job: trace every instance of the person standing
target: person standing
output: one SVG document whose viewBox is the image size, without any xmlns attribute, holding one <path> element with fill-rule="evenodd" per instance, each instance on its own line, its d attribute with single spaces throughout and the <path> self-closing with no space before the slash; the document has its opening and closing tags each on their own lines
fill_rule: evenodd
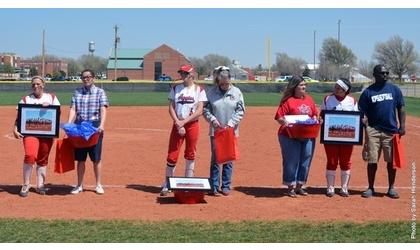
<svg viewBox="0 0 420 250">
<path fill-rule="evenodd" d="M 207 101 L 205 90 L 195 83 L 194 78 L 194 68 L 190 65 L 183 65 L 178 71 L 183 81 L 182 83 L 172 87 L 168 97 L 169 101 L 169 114 L 173 121 L 169 142 L 165 178 L 160 195 L 166 197 L 169 193 L 166 178 L 174 175 L 175 170 L 182 144 L 186 141 L 184 156 L 186 162 L 185 173 L 185 177 L 193 177 L 194 175 L 196 150 L 199 134 L 199 125 L 198 118 L 202 115 L 203 109 L 203 103 Z"/>
<path fill-rule="evenodd" d="M 396 176 L 396 169 L 393 168 L 392 147 L 393 142 L 392 139 L 394 135 L 401 136 L 405 135 L 405 121 L 406 119 L 404 98 L 400 89 L 388 80 L 389 72 L 383 64 L 377 64 L 373 70 L 373 75 L 376 81 L 363 91 L 358 102 L 359 108 L 364 114 L 367 119 L 366 129 L 367 141 L 367 172 L 369 188 L 361 194 L 363 198 L 370 198 L 375 194 L 374 185 L 377 168 L 377 164 L 380 157 L 381 151 L 383 151 L 384 159 L 387 163 L 388 181 L 389 187 L 386 195 L 391 198 L 398 200 L 399 196 L 394 187 Z"/>
<path fill-rule="evenodd" d="M 30 181 L 33 169 L 36 164 L 37 184 L 36 192 L 42 195 L 46 194 L 48 190 L 45 186 L 45 182 L 47 170 L 48 159 L 53 142 L 53 138 L 47 138 L 31 136 L 24 136 L 18 132 L 17 124 L 18 120 L 16 119 L 13 132 L 15 138 L 19 139 L 23 139 L 23 144 L 25 153 L 23 167 L 23 184 L 19 194 L 22 197 L 27 197 L 30 189 Z M 19 103 L 24 104 L 37 104 L 46 107 L 50 105 L 60 105 L 59 101 L 55 95 L 44 92 L 45 86 L 45 80 L 40 76 L 35 76 L 31 79 L 32 93 L 22 98 Z"/>
<path fill-rule="evenodd" d="M 326 195 L 331 198 L 335 193 L 334 186 L 337 166 L 340 165 L 341 173 L 341 187 L 339 195 L 345 197 L 349 196 L 348 186 L 350 178 L 351 161 L 351 157 L 353 150 L 353 145 L 339 144 L 324 144 L 324 148 L 327 156 L 326 172 L 327 188 Z M 349 80 L 345 78 L 339 78 L 334 86 L 334 91 L 332 94 L 325 96 L 320 110 L 354 111 L 358 111 L 357 102 L 350 94 L 351 88 L 351 84 Z"/>
<path fill-rule="evenodd" d="M 278 131 L 278 135 L 283 161 L 283 184 L 288 186 L 288 196 L 295 198 L 298 195 L 308 196 L 307 190 L 303 189 L 303 185 L 306 184 L 311 163 L 315 147 L 315 138 L 290 138 L 285 128 L 289 125 L 285 117 L 287 115 L 307 115 L 311 118 L 318 118 L 318 112 L 311 96 L 306 93 L 306 84 L 304 80 L 301 76 L 293 76 L 287 85 L 274 118 L 281 126 Z"/>
<path fill-rule="evenodd" d="M 229 67 L 224 66 L 220 66 L 215 69 L 214 76 L 214 81 L 215 85 L 208 89 L 207 94 L 208 101 L 204 108 L 203 114 L 205 118 L 210 124 L 209 137 L 210 135 L 211 149 L 210 180 L 212 189 L 211 194 L 215 196 L 219 196 L 220 176 L 220 166 L 216 162 L 214 136 L 215 130 L 230 127 L 234 129 L 235 136 L 239 136 L 239 124 L 243 117 L 245 112 L 245 105 L 242 93 L 239 88 L 232 85 L 230 80 L 231 76 Z M 233 161 L 222 164 L 222 174 L 221 193 L 226 196 L 230 194 L 233 168 Z"/>
<path fill-rule="evenodd" d="M 90 69 L 86 69 L 81 72 L 82 86 L 76 89 L 72 97 L 70 110 L 68 119 L 68 123 L 74 123 L 79 124 L 85 121 L 90 121 L 94 127 L 98 127 L 99 138 L 98 143 L 94 146 L 86 148 L 75 148 L 75 159 L 77 162 L 77 185 L 71 190 L 71 194 L 78 194 L 83 191 L 83 182 L 85 171 L 85 165 L 88 153 L 93 165 L 96 181 L 96 186 L 95 190 L 97 194 L 104 194 L 104 190 L 101 181 L 101 171 L 102 163 L 101 159 L 103 138 L 104 136 L 105 124 L 107 116 L 107 109 L 109 105 L 108 98 L 105 91 L 94 84 L 95 73 Z"/>
</svg>

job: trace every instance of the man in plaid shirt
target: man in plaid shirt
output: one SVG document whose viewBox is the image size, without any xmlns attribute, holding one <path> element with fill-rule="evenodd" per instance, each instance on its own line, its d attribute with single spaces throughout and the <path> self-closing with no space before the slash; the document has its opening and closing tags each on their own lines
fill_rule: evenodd
<svg viewBox="0 0 420 250">
<path fill-rule="evenodd" d="M 96 188 L 95 190 L 97 194 L 104 194 L 104 190 L 101 184 L 101 162 L 102 142 L 104 134 L 104 129 L 106 118 L 106 112 L 109 105 L 108 99 L 104 90 L 94 85 L 94 79 L 95 75 L 92 70 L 87 69 L 81 72 L 81 78 L 84 85 L 76 89 L 72 97 L 68 122 L 79 124 L 83 121 L 91 121 L 94 126 L 98 128 L 98 132 L 100 133 L 98 143 L 94 146 L 86 148 L 75 148 L 75 158 L 77 161 L 77 171 L 78 183 L 71 192 L 73 194 L 78 194 L 83 191 L 83 181 L 85 170 L 85 164 L 88 154 L 93 164 L 96 180 Z"/>
</svg>

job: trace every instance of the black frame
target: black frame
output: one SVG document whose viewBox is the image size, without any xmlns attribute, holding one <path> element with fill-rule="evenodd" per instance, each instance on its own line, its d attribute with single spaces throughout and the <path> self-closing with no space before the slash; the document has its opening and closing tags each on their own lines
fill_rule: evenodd
<svg viewBox="0 0 420 250">
<path fill-rule="evenodd" d="M 363 113 L 359 111 L 346 111 L 326 110 L 322 110 L 321 112 L 321 116 L 323 120 L 323 122 L 321 126 L 320 143 L 327 144 L 339 144 L 358 145 L 362 145 L 363 143 L 363 125 L 362 121 L 363 117 Z M 359 118 L 358 122 L 359 123 L 354 125 L 356 125 L 355 132 L 356 134 L 358 131 L 358 140 L 350 141 L 346 141 L 345 139 L 341 140 L 338 137 L 337 139 L 325 138 L 325 131 L 329 129 L 325 127 L 327 127 L 326 119 L 325 117 L 330 115 L 349 116 L 350 116 Z"/>
<path fill-rule="evenodd" d="M 166 182 L 168 186 L 168 189 L 171 190 L 189 191 L 210 191 L 211 189 L 210 181 L 209 178 L 191 177 L 177 177 L 173 176 L 175 177 L 167 177 Z M 172 187 L 170 184 L 170 179 L 200 179 L 203 181 L 207 181 L 208 183 L 208 188 L 184 188 Z"/>
<path fill-rule="evenodd" d="M 55 105 L 43 106 L 40 104 L 25 104 L 19 103 L 18 106 L 18 111 L 17 126 L 18 132 L 25 136 L 29 136 L 42 137 L 48 138 L 59 137 L 59 129 L 60 117 L 61 113 L 60 110 L 60 106 Z M 27 130 L 22 131 L 22 127 L 25 123 L 26 122 L 22 120 L 27 116 L 24 115 L 25 109 L 31 109 L 48 110 L 52 110 L 57 113 L 55 113 L 55 121 L 52 121 L 52 124 L 55 125 L 55 129 L 54 129 L 49 132 L 51 133 L 38 131 L 39 132 L 31 132 L 25 131 Z"/>
</svg>

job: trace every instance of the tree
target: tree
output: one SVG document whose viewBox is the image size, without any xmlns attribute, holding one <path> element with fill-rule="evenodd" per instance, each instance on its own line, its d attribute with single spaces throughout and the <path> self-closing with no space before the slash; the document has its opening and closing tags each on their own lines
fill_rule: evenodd
<svg viewBox="0 0 420 250">
<path fill-rule="evenodd" d="M 373 69 L 376 64 L 375 62 L 371 61 L 360 60 L 358 65 L 359 73 L 369 78 L 372 78 L 373 73 Z"/>
<path fill-rule="evenodd" d="M 319 56 L 320 64 L 318 72 L 319 75 L 322 79 L 327 80 L 335 79 L 340 77 L 344 77 L 348 78 L 352 69 L 356 64 L 357 57 L 353 53 L 350 49 L 340 43 L 337 39 L 332 38 L 328 38 L 324 40 Z"/>
<path fill-rule="evenodd" d="M 76 60 L 72 58 L 68 58 L 64 59 L 68 62 L 68 76 L 76 76 L 80 75 L 80 74 L 82 70 L 82 65 Z"/>
<path fill-rule="evenodd" d="M 417 68 L 416 61 L 418 61 L 419 57 L 415 49 L 413 44 L 409 41 L 404 41 L 400 36 L 394 36 L 386 42 L 382 43 L 376 43 L 375 49 L 373 57 L 381 64 L 386 65 L 390 71 L 397 75 L 400 82 L 402 81 L 402 76 L 403 74 L 416 72 Z"/>
<path fill-rule="evenodd" d="M 297 58 L 293 58 L 289 57 L 286 53 L 277 53 L 276 58 L 276 63 L 275 68 L 279 71 L 281 75 L 302 75 L 306 65 L 306 63 L 303 59 Z"/>
<path fill-rule="evenodd" d="M 11 64 L 7 63 L 6 62 L 3 66 L 1 71 L 3 72 L 1 73 L 14 73 L 14 69 L 15 70 L 13 66 Z"/>
<path fill-rule="evenodd" d="M 197 58 L 190 58 L 190 60 L 193 65 L 196 69 L 198 75 L 208 75 L 212 74 L 214 68 L 221 65 L 229 66 L 231 61 L 228 57 L 222 56 L 215 54 L 209 54 L 205 56 L 204 55 L 203 59 Z"/>
<path fill-rule="evenodd" d="M 195 69 L 196 73 L 197 71 L 198 78 L 200 78 L 200 76 L 206 75 L 208 74 L 207 69 L 205 63 L 203 59 L 199 58 L 191 57 L 190 60 Z"/>
<path fill-rule="evenodd" d="M 31 67 L 29 71 L 29 76 L 32 77 L 38 75 L 38 72 L 36 68 L 35 67 Z"/>
<path fill-rule="evenodd" d="M 97 73 L 102 73 L 106 71 L 107 61 L 107 59 L 101 57 L 90 55 L 82 55 L 78 60 L 79 64 L 81 65 L 83 69 L 90 69 Z"/>
</svg>

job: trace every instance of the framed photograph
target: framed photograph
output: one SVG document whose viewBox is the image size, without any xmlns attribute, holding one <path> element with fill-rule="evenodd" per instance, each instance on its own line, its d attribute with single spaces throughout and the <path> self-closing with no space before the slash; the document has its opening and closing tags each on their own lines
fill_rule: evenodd
<svg viewBox="0 0 420 250">
<path fill-rule="evenodd" d="M 167 180 L 168 185 L 169 183 L 168 189 L 173 190 L 189 190 L 206 191 L 210 191 L 211 189 L 210 183 L 208 178 L 187 177 L 168 177 Z"/>
<path fill-rule="evenodd" d="M 59 137 L 60 108 L 60 106 L 50 105 L 46 107 L 36 104 L 18 104 L 18 119 L 17 124 L 18 132 L 25 136 L 48 137 L 50 138 L 55 137 Z"/>
<path fill-rule="evenodd" d="M 358 111 L 335 111 L 323 110 L 321 114 L 323 121 L 321 128 L 321 138 L 320 142 L 326 144 L 346 144 L 363 145 L 363 130 L 362 123 L 363 113 Z"/>
</svg>

